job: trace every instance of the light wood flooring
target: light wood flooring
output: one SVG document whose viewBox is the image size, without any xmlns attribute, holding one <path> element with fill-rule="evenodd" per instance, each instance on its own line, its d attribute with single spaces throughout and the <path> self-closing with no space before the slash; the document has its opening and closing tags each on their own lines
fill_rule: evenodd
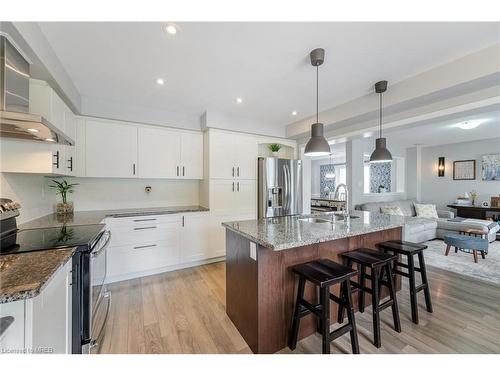
<svg viewBox="0 0 500 375">
<path fill-rule="evenodd" d="M 112 295 L 112 305 L 100 353 L 252 353 L 225 312 L 225 264 L 221 262 L 108 285 Z M 389 308 L 381 312 L 382 348 L 378 349 L 371 344 L 372 336 L 371 308 L 365 309 L 365 313 L 356 313 L 361 353 L 500 353 L 500 286 L 483 282 L 439 269 L 428 267 L 428 275 L 431 288 L 434 313 L 425 312 L 423 294 L 419 293 L 419 309 L 420 325 L 411 323 L 407 281 L 403 279 L 403 289 L 398 294 L 402 327 L 402 333 L 397 333 L 392 328 L 392 316 Z M 317 333 L 300 341 L 295 352 L 285 348 L 280 353 L 321 353 L 321 338 Z M 332 342 L 332 353 L 349 353 L 351 348 L 348 334 Z"/>
</svg>

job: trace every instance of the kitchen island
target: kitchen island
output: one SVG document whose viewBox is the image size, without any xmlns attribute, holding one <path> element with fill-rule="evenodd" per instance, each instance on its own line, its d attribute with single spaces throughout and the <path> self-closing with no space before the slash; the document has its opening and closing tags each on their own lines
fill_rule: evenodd
<svg viewBox="0 0 500 375">
<path fill-rule="evenodd" d="M 254 353 L 274 353 L 287 346 L 288 335 L 295 299 L 295 278 L 289 267 L 294 265 L 322 258 L 326 258 L 341 263 L 341 253 L 363 247 L 375 249 L 378 242 L 402 239 L 402 226 L 411 218 L 358 211 L 352 211 L 348 220 L 337 214 L 294 216 L 223 223 L 226 228 L 226 312 Z M 312 314 L 301 320 L 299 339 L 309 336 L 316 331 L 316 320 Z M 316 301 L 316 293 L 313 287 L 306 282 L 305 298 L 312 302 Z M 331 321 L 336 321 L 337 309 L 332 304 Z M 340 286 L 331 287 L 331 293 L 338 295 Z M 370 296 L 366 295 L 365 306 L 371 305 Z M 396 285 L 399 291 L 400 283 L 399 276 Z M 387 290 L 382 290 L 382 297 L 387 294 Z M 357 311 L 357 298 L 354 299 Z"/>
</svg>

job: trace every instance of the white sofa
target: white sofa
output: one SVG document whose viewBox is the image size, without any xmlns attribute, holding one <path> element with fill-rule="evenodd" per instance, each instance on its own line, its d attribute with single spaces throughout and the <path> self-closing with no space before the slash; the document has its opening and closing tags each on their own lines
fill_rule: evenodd
<svg viewBox="0 0 500 375">
<path fill-rule="evenodd" d="M 485 220 L 454 218 L 454 212 L 447 210 L 437 210 L 439 219 L 420 218 L 416 216 L 414 204 L 416 202 L 410 199 L 408 200 L 399 200 L 387 202 L 372 202 L 360 204 L 355 206 L 356 210 L 376 212 L 380 213 L 381 207 L 400 207 L 405 216 L 415 218 L 404 225 L 403 238 L 408 241 L 413 242 L 423 242 L 437 238 L 442 239 L 446 233 L 458 232 L 467 229 L 479 229 L 488 232 L 488 239 L 491 243 L 496 240 L 496 233 L 500 230 L 500 226 L 497 223 Z"/>
</svg>

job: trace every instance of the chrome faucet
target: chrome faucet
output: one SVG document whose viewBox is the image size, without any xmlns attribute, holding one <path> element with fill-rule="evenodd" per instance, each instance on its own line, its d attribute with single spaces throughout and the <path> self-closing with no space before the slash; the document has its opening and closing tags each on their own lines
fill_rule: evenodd
<svg viewBox="0 0 500 375">
<path fill-rule="evenodd" d="M 344 188 L 345 192 L 345 200 L 344 198 L 345 203 L 344 212 L 343 210 L 344 219 L 347 219 L 349 216 L 349 197 L 348 199 L 349 193 L 348 188 L 346 184 L 341 183 L 336 186 L 336 188 L 334 194 L 334 199 L 337 200 L 343 200 L 339 198 L 341 197 L 339 192 L 340 188 Z"/>
</svg>

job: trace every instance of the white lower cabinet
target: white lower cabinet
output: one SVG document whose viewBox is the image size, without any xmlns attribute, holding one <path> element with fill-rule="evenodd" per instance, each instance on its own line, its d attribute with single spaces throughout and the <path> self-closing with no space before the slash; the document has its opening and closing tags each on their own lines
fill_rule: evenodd
<svg viewBox="0 0 500 375">
<path fill-rule="evenodd" d="M 226 254 L 217 246 L 213 246 L 211 214 L 207 212 L 192 212 L 194 213 L 139 216 L 123 218 L 106 218 L 107 229 L 113 234 L 108 250 L 108 256 L 107 283 L 130 279 L 178 269 L 208 261 Z"/>
<path fill-rule="evenodd" d="M 12 317 L 13 321 L 0 340 L 0 353 L 19 353 L 23 352 L 30 353 L 44 353 L 71 354 L 71 329 L 72 325 L 71 302 L 71 261 L 69 261 L 58 270 L 38 296 L 29 299 L 0 304 L 0 317 Z"/>
</svg>

